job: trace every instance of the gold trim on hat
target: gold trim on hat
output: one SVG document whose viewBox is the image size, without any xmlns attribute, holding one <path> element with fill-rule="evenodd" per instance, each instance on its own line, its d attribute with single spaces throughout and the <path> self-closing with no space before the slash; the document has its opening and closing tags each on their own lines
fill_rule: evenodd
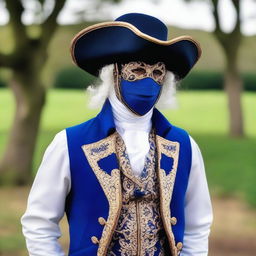
<svg viewBox="0 0 256 256">
<path fill-rule="evenodd" d="M 82 30 L 75 35 L 71 42 L 70 49 L 71 54 L 73 62 L 77 65 L 79 65 L 78 64 L 75 59 L 74 52 L 74 48 L 77 40 L 84 35 L 95 30 L 108 27 L 113 27 L 115 26 L 120 27 L 124 27 L 130 29 L 133 33 L 142 38 L 146 40 L 160 45 L 169 46 L 180 41 L 186 40 L 190 41 L 195 44 L 198 50 L 198 56 L 197 61 L 200 57 L 202 52 L 201 47 L 198 41 L 194 40 L 191 36 L 185 35 L 177 37 L 171 40 L 164 41 L 156 38 L 144 33 L 130 23 L 121 21 L 113 21 L 109 22 L 104 22 L 92 25 Z"/>
</svg>

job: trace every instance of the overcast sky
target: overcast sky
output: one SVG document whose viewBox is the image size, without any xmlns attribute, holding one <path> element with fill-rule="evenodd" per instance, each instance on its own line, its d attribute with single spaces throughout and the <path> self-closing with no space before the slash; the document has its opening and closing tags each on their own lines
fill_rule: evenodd
<svg viewBox="0 0 256 256">
<path fill-rule="evenodd" d="M 97 0 L 68 0 L 63 10 L 60 14 L 58 18 L 59 23 L 64 24 L 70 24 L 78 22 L 76 12 L 80 12 L 86 9 L 85 18 L 93 20 L 112 20 L 121 15 L 128 12 L 141 12 L 155 16 L 159 18 L 167 24 L 183 27 L 183 28 L 200 29 L 212 31 L 214 27 L 214 22 L 211 11 L 211 6 L 207 0 L 192 1 L 191 3 L 186 3 L 182 0 L 124 0 L 119 4 L 115 5 L 109 4 L 105 4 L 95 11 Z M 256 34 L 256 0 L 242 0 L 242 32 L 247 35 L 252 35 Z M 231 0 L 220 0 L 221 23 L 223 30 L 228 32 L 233 29 L 235 18 L 235 12 L 231 3 Z M 30 24 L 33 20 L 33 0 L 26 0 L 26 3 L 29 3 L 29 9 L 23 17 L 25 23 Z M 8 14 L 0 4 L 0 24 L 5 24 L 8 19 Z M 48 9 L 51 9 L 51 4 L 52 0 L 48 0 Z"/>
</svg>

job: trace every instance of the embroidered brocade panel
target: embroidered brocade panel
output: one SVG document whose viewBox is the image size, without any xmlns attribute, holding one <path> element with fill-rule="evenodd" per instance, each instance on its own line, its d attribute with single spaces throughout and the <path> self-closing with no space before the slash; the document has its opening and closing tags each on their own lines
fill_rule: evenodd
<svg viewBox="0 0 256 256">
<path fill-rule="evenodd" d="M 121 171 L 122 191 L 122 207 L 121 212 L 116 229 L 113 235 L 111 243 L 108 249 L 107 256 L 159 256 L 168 255 L 168 244 L 160 215 L 159 185 L 156 170 L 156 163 L 157 157 L 154 132 L 152 131 L 149 136 L 150 149 L 148 154 L 145 159 L 144 168 L 141 175 L 138 177 L 133 174 L 124 142 L 120 136 L 117 136 L 116 145 L 116 151 L 118 155 L 119 163 Z"/>
</svg>

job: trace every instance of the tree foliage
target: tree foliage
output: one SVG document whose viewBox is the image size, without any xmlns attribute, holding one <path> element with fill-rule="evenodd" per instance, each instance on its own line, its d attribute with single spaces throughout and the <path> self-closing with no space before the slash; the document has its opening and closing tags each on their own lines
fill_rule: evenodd
<svg viewBox="0 0 256 256">
<path fill-rule="evenodd" d="M 36 2 L 40 5 L 42 10 L 40 15 L 45 17 L 43 22 L 40 24 L 41 31 L 40 35 L 36 38 L 32 38 L 29 34 L 26 27 L 22 21 L 22 16 L 25 10 L 25 8 L 22 2 L 18 0 L 16 1 L 6 0 L 5 4 L 10 16 L 9 23 L 10 27 L 12 31 L 14 44 L 14 49 L 11 53 L 7 54 L 0 53 L 0 67 L 5 67 L 13 69 L 22 69 L 26 67 L 26 63 L 30 63 L 30 56 L 29 52 L 35 49 L 39 51 L 45 51 L 58 25 L 56 19 L 60 11 L 63 7 L 65 3 L 65 0 L 60 0 L 56 1 L 52 11 L 47 17 L 44 13 L 44 8 L 41 7 L 46 3 L 42 0 Z"/>
</svg>

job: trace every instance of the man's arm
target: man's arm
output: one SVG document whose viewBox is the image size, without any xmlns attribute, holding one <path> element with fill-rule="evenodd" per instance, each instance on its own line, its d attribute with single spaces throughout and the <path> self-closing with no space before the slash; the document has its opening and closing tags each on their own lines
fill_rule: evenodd
<svg viewBox="0 0 256 256">
<path fill-rule="evenodd" d="M 184 246 L 181 253 L 181 256 L 208 256 L 208 239 L 210 231 L 210 227 L 213 219 L 211 202 L 208 187 L 203 160 L 200 150 L 198 146 L 194 140 L 190 136 L 192 151 L 192 160 L 191 169 L 188 186 L 186 194 L 185 203 L 185 227 L 184 242 Z"/>
<path fill-rule="evenodd" d="M 61 235 L 60 229 L 58 223 L 64 215 L 66 196 L 70 190 L 70 176 L 69 161 L 66 137 L 66 131 L 64 130 L 57 134 L 46 150 L 41 164 L 37 173 L 28 198 L 27 208 L 25 213 L 21 219 L 23 233 L 26 239 L 27 248 L 30 256 L 63 256 L 65 255 L 58 241 L 58 239 Z"/>
</svg>

